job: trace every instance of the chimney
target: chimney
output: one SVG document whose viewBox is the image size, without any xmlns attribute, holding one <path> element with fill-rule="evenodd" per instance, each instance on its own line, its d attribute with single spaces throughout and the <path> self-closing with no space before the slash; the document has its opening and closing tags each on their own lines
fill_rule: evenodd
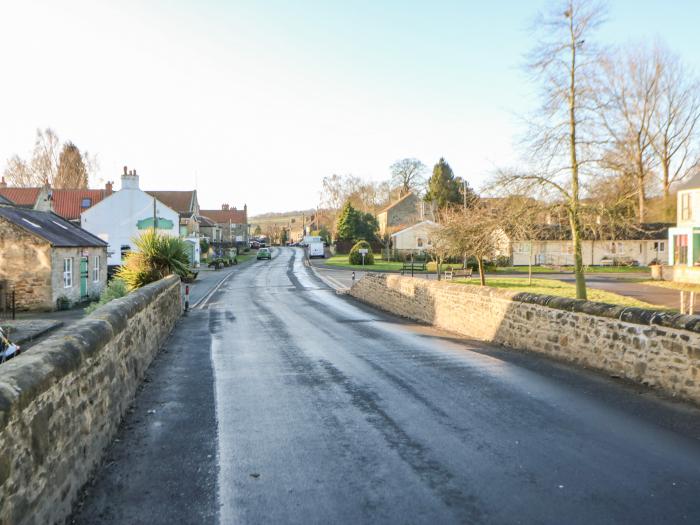
<svg viewBox="0 0 700 525">
<path fill-rule="evenodd" d="M 105 185 L 105 193 L 107 197 L 113 193 L 113 183 L 112 181 L 108 181 Z"/>
<path fill-rule="evenodd" d="M 128 171 L 127 166 L 124 166 L 124 172 L 121 178 L 121 189 L 139 189 L 139 178 L 135 170 Z"/>
<path fill-rule="evenodd" d="M 7 184 L 5 180 L 4 176 L 3 176 L 0 182 L 0 188 L 7 188 Z"/>
<path fill-rule="evenodd" d="M 228 211 L 230 207 L 229 208 L 229 204 L 222 204 L 222 210 L 224 211 Z"/>
</svg>

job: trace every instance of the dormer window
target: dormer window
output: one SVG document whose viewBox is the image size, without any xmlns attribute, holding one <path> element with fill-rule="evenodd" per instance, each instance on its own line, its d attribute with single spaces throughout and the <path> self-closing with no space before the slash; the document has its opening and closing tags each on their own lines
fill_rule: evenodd
<svg viewBox="0 0 700 525">
<path fill-rule="evenodd" d="M 692 218 L 691 196 L 691 192 L 681 193 L 681 220 L 691 220 Z"/>
<path fill-rule="evenodd" d="M 90 208 L 92 204 L 92 202 L 91 198 L 83 198 L 81 201 L 81 208 L 84 209 Z"/>
</svg>

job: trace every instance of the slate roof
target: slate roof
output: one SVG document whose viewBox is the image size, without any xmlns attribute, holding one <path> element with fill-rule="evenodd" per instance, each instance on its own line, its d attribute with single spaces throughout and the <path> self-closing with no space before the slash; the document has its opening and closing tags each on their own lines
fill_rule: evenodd
<svg viewBox="0 0 700 525">
<path fill-rule="evenodd" d="M 700 189 L 700 171 L 687 180 L 680 183 L 675 189 L 677 190 Z"/>
<path fill-rule="evenodd" d="M 0 204 L 12 205 L 15 204 L 5 197 L 1 195 L 0 196 Z"/>
<path fill-rule="evenodd" d="M 57 189 L 51 188 L 52 200 L 52 208 L 55 213 L 68 220 L 79 220 L 81 212 L 100 202 L 107 194 L 106 189 Z M 7 187 L 5 188 L 0 188 L 0 196 L 7 198 L 13 203 L 21 207 L 33 207 L 42 188 L 25 188 Z M 82 205 L 84 199 L 89 199 L 89 205 L 84 207 Z"/>
<path fill-rule="evenodd" d="M 150 195 L 177 212 L 177 213 L 182 215 L 193 212 L 194 203 L 196 200 L 196 190 L 189 191 L 145 191 Z"/>
<path fill-rule="evenodd" d="M 208 218 L 218 224 L 241 224 L 247 224 L 247 215 L 246 210 L 230 209 L 228 210 L 201 210 L 200 215 Z"/>
<path fill-rule="evenodd" d="M 4 219 L 12 224 L 40 237 L 49 242 L 52 246 L 59 247 L 107 247 L 107 243 L 96 236 L 77 226 L 54 213 L 27 209 L 14 206 L 0 205 L 0 219 Z"/>
<path fill-rule="evenodd" d="M 615 228 L 602 226 L 595 231 L 587 228 L 582 231 L 582 240 L 617 240 L 621 241 L 628 240 L 663 240 L 668 238 L 668 229 L 675 225 L 667 223 L 647 223 L 639 225 L 630 225 Z M 544 241 L 548 240 L 561 241 L 567 241 L 571 240 L 571 231 L 569 225 L 546 225 L 542 224 L 538 229 L 534 236 L 534 240 Z"/>
</svg>

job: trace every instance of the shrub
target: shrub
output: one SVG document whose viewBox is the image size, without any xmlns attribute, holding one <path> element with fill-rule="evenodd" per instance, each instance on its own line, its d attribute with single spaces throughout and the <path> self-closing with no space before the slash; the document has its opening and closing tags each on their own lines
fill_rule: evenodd
<svg viewBox="0 0 700 525">
<path fill-rule="evenodd" d="M 189 259 L 185 242 L 178 238 L 147 231 L 134 241 L 137 251 L 129 252 L 124 263 L 117 273 L 117 278 L 123 280 L 128 290 L 132 290 L 161 279 L 173 273 L 185 278 L 189 273 Z"/>
<path fill-rule="evenodd" d="M 358 251 L 361 249 L 367 249 L 368 253 L 364 257 L 364 265 L 374 265 L 374 258 L 372 250 L 370 245 L 367 241 L 361 240 L 356 243 L 352 248 L 349 255 L 349 263 L 355 265 L 360 265 L 363 263 L 363 259 L 362 254 Z"/>
<path fill-rule="evenodd" d="M 115 299 L 125 296 L 128 292 L 126 284 L 123 280 L 116 278 L 108 282 L 107 286 L 105 287 L 100 295 L 99 300 L 89 305 L 85 310 L 87 314 L 91 313 L 100 307 Z"/>
</svg>

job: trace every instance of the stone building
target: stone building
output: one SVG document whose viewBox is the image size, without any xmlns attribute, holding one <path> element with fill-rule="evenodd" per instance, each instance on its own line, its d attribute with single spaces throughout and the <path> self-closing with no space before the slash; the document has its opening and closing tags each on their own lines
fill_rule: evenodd
<svg viewBox="0 0 700 525">
<path fill-rule="evenodd" d="M 5 290 L 14 290 L 17 308 L 21 310 L 51 310 L 98 297 L 107 280 L 107 243 L 95 236 L 53 213 L 21 208 L 14 206 L 0 205 L 0 280 Z"/>
<path fill-rule="evenodd" d="M 406 228 L 424 220 L 425 218 L 425 202 L 417 195 L 411 191 L 397 201 L 393 203 L 377 214 L 377 218 L 380 236 L 384 237 Z"/>
<path fill-rule="evenodd" d="M 244 205 L 243 210 L 239 210 L 235 207 L 230 207 L 229 204 L 223 204 L 220 210 L 200 210 L 201 215 L 218 225 L 221 229 L 222 233 L 222 243 L 231 246 L 244 246 L 248 244 L 249 240 L 249 227 L 247 213 L 247 205 Z"/>
</svg>

